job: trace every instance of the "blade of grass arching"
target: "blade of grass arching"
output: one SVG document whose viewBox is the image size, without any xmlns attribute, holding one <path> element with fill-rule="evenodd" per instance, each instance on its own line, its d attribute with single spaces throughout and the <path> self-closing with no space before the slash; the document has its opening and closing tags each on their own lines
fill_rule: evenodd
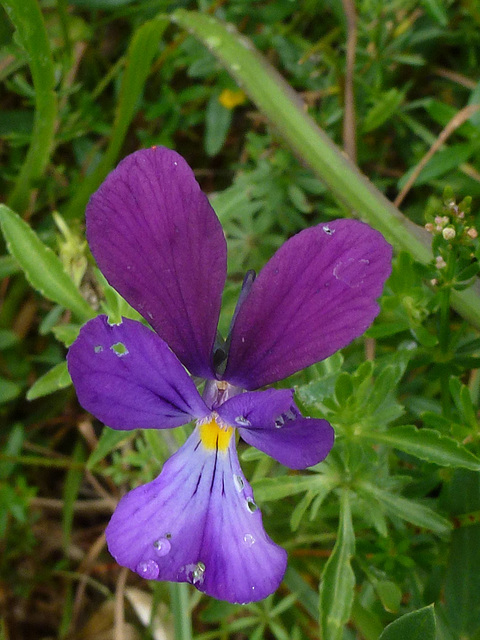
<svg viewBox="0 0 480 640">
<path fill-rule="evenodd" d="M 305 106 L 298 96 L 280 75 L 254 47 L 250 40 L 238 33 L 232 25 L 226 25 L 211 16 L 179 9 L 170 16 L 173 21 L 196 37 L 212 52 L 249 96 L 259 109 L 277 129 L 298 157 L 312 169 L 330 189 L 332 193 L 360 218 L 383 233 L 397 250 L 408 250 L 421 264 L 432 260 L 431 239 L 427 232 L 410 221 L 371 183 L 318 126 L 305 110 Z M 480 295 L 472 289 L 452 294 L 452 303 L 456 310 L 479 329 L 480 327 Z"/>
<path fill-rule="evenodd" d="M 340 504 L 340 515 L 337 538 L 334 548 L 323 570 L 320 588 L 319 617 L 322 638 L 326 640 L 342 640 L 344 628 L 350 617 L 354 597 L 355 577 L 351 564 L 351 560 L 355 553 L 355 537 L 351 514 L 350 495 L 347 489 L 344 489 L 341 495 Z"/>
<path fill-rule="evenodd" d="M 35 92 L 35 113 L 33 130 L 29 148 L 13 189 L 8 199 L 8 203 L 13 209 L 23 212 L 28 205 L 31 191 L 36 180 L 41 177 L 49 161 L 53 143 L 57 113 L 57 100 L 55 90 L 55 81 L 53 60 L 44 21 L 38 2 L 34 0 L 2 0 L 3 5 L 9 17 L 17 30 L 17 37 L 27 53 Z"/>
<path fill-rule="evenodd" d="M 158 16 L 142 25 L 135 31 L 126 56 L 124 73 L 121 84 L 120 93 L 111 136 L 108 146 L 98 165 L 94 171 L 86 176 L 64 212 L 66 218 L 82 215 L 90 196 L 98 187 L 112 168 L 116 161 L 123 145 L 128 129 L 135 114 L 155 54 L 164 31 L 169 23 L 168 19 L 162 16 Z"/>
</svg>

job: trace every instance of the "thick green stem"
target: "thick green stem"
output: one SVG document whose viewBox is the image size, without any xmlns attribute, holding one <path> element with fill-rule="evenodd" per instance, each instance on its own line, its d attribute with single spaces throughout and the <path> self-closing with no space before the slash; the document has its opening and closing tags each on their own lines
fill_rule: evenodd
<svg viewBox="0 0 480 640">
<path fill-rule="evenodd" d="M 174 622 L 175 636 L 175 640 L 191 640 L 193 639 L 189 600 L 189 585 L 185 583 L 169 583 L 171 606 Z"/>
</svg>

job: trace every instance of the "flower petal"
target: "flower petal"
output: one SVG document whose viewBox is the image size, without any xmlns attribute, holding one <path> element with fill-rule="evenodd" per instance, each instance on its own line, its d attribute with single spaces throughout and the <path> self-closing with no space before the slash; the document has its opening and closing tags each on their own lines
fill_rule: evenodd
<svg viewBox="0 0 480 640">
<path fill-rule="evenodd" d="M 229 383 L 251 390 L 285 378 L 297 371 L 323 359 L 345 346 L 367 329 L 379 311 L 376 301 L 390 272 L 392 249 L 379 232 L 360 222 L 342 219 L 302 231 L 284 244 L 261 271 L 239 311 L 232 331 L 229 355 L 224 377 Z"/>
<path fill-rule="evenodd" d="M 294 469 L 302 469 L 316 464 L 326 457 L 334 444 L 334 430 L 326 420 L 303 418 L 293 401 L 293 390 L 280 390 L 270 389 L 265 391 L 249 392 L 233 397 L 216 409 L 221 419 L 229 424 L 237 426 L 244 441 L 269 455 L 284 465 Z"/>
<path fill-rule="evenodd" d="M 241 471 L 235 449 L 233 436 L 225 450 L 205 448 L 198 427 L 179 451 L 166 462 L 160 476 L 153 481 L 130 492 L 122 498 L 106 530 L 107 543 L 110 551 L 117 561 L 148 579 L 190 582 L 199 590 L 218 599 L 236 603 L 245 603 L 265 598 L 279 586 L 286 568 L 286 552 L 271 541 L 263 528 L 261 515 L 253 500 L 251 489 Z"/>
<path fill-rule="evenodd" d="M 109 282 L 151 325 L 193 375 L 213 378 L 212 350 L 215 338 L 223 288 L 226 275 L 226 244 L 221 226 L 205 195 L 201 191 L 192 171 L 182 157 L 169 149 L 159 147 L 139 151 L 125 158 L 108 177 L 91 199 L 86 212 L 88 242 L 100 268 Z"/>
<path fill-rule="evenodd" d="M 189 375 L 165 342 L 152 331 L 137 321 L 124 319 L 120 325 L 110 325 L 106 316 L 98 316 L 83 326 L 77 339 L 70 348 L 67 356 L 68 368 L 74 384 L 80 404 L 88 411 L 110 427 L 117 429 L 154 428 L 172 428 L 189 422 L 193 417 L 202 418 L 209 412 Z"/>
</svg>

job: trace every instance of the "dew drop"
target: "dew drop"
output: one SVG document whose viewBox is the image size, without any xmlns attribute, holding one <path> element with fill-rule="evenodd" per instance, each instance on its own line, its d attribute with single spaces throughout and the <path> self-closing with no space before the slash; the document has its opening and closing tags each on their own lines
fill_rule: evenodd
<svg viewBox="0 0 480 640">
<path fill-rule="evenodd" d="M 322 229 L 324 232 L 326 234 L 331 236 L 332 235 L 335 233 L 335 230 L 331 229 L 328 225 L 326 225 L 322 227 Z"/>
<path fill-rule="evenodd" d="M 163 557 L 169 553 L 171 549 L 171 544 L 166 537 L 163 537 L 158 539 L 153 543 L 156 553 L 159 557 Z"/>
<path fill-rule="evenodd" d="M 255 539 L 253 535 L 251 534 L 245 534 L 243 538 L 244 543 L 248 546 L 250 547 L 251 546 L 255 543 Z"/>
<path fill-rule="evenodd" d="M 258 507 L 252 498 L 248 497 L 247 498 L 247 507 L 250 512 L 253 513 L 258 509 Z"/>
<path fill-rule="evenodd" d="M 178 165 L 177 161 L 174 161 L 173 165 L 174 163 L 174 166 L 178 166 Z"/>
<path fill-rule="evenodd" d="M 243 478 L 239 475 L 234 475 L 233 477 L 235 486 L 236 488 L 239 492 L 243 490 L 244 488 L 244 483 Z"/>
<path fill-rule="evenodd" d="M 194 564 L 189 564 L 182 568 L 181 572 L 185 571 L 187 576 L 187 580 L 194 585 L 199 585 L 203 583 L 205 570 L 206 568 L 203 562 L 199 561 L 198 563 Z"/>
<path fill-rule="evenodd" d="M 281 416 L 279 416 L 275 421 L 274 423 L 276 428 L 280 428 L 284 426 L 284 422 L 285 422 L 284 418 Z"/>
<path fill-rule="evenodd" d="M 139 563 L 136 568 L 136 572 L 145 579 L 149 580 L 153 580 L 157 578 L 159 574 L 159 567 L 157 563 L 153 560 L 149 560 L 147 561 Z"/>
<path fill-rule="evenodd" d="M 235 418 L 235 422 L 240 425 L 243 426 L 251 426 L 251 422 L 243 416 L 238 416 Z"/>
<path fill-rule="evenodd" d="M 95 353 L 99 353 L 103 351 L 103 346 L 99 345 L 94 347 L 94 351 Z"/>
</svg>

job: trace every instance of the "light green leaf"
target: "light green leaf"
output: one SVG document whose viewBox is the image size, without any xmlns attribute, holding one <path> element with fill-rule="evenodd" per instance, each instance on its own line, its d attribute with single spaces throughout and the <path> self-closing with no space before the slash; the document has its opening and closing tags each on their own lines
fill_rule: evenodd
<svg viewBox="0 0 480 640">
<path fill-rule="evenodd" d="M 323 571 L 320 589 L 320 607 L 319 620 L 322 638 L 326 640 L 341 640 L 343 636 L 343 630 L 350 617 L 354 597 L 355 577 L 351 565 L 351 560 L 355 552 L 355 538 L 351 516 L 350 497 L 348 492 L 344 490 L 341 497 L 340 506 L 340 517 L 337 538 L 333 551 Z"/>
<path fill-rule="evenodd" d="M 252 482 L 252 487 L 256 497 L 259 501 L 263 502 L 282 499 L 288 496 L 300 493 L 304 491 L 319 491 L 327 484 L 332 484 L 325 476 L 315 475 L 305 475 L 283 476 L 272 478 L 265 478 Z"/>
<path fill-rule="evenodd" d="M 480 471 L 480 460 L 467 449 L 452 438 L 442 435 L 436 430 L 424 428 L 419 430 L 411 424 L 392 428 L 384 432 L 364 432 L 358 433 L 358 437 L 371 442 L 387 444 L 397 449 L 426 461 L 446 467 L 464 468 L 476 471 Z"/>
<path fill-rule="evenodd" d="M 9 17 L 17 30 L 17 37 L 27 54 L 35 92 L 35 109 L 34 124 L 30 146 L 12 192 L 7 203 L 16 210 L 22 211 L 27 207 L 34 181 L 41 177 L 48 163 L 53 144 L 57 112 L 57 103 L 55 91 L 55 79 L 53 59 L 49 43 L 49 39 L 39 4 L 36 0 L 1 0 Z"/>
<path fill-rule="evenodd" d="M 399 609 L 402 597 L 402 592 L 398 585 L 391 581 L 387 580 L 379 580 L 374 585 L 375 590 L 381 601 L 384 608 L 389 612 L 396 613 Z"/>
<path fill-rule="evenodd" d="M 22 390 L 21 386 L 18 384 L 2 377 L 0 377 L 0 404 L 8 402 L 14 399 L 19 396 Z"/>
<path fill-rule="evenodd" d="M 37 380 L 28 391 L 26 396 L 29 401 L 51 394 L 72 384 L 71 378 L 68 371 L 66 362 L 61 362 L 55 366 Z"/>
<path fill-rule="evenodd" d="M 397 112 L 404 98 L 404 93 L 395 88 L 389 90 L 384 92 L 380 95 L 375 103 L 366 114 L 362 128 L 363 133 L 369 132 L 379 127 Z"/>
<path fill-rule="evenodd" d="M 436 640 L 436 622 L 434 608 L 433 604 L 429 606 L 407 614 L 399 618 L 389 625 L 381 635 L 379 640 Z"/>
<path fill-rule="evenodd" d="M 378 500 L 383 506 L 386 512 L 391 515 L 399 518 L 417 526 L 429 529 L 440 535 L 448 533 L 452 528 L 451 522 L 428 507 L 414 501 L 382 489 L 370 483 L 362 482 L 359 487 L 362 491 Z"/>
<path fill-rule="evenodd" d="M 83 321 L 93 317 L 95 313 L 83 298 L 70 277 L 65 271 L 60 260 L 50 248 L 43 244 L 32 228 L 13 211 L 4 205 L 0 205 L 0 223 L 9 251 L 15 258 L 24 272 L 30 284 L 46 298 L 72 311 L 79 319 Z"/>
<path fill-rule="evenodd" d="M 104 427 L 104 428 L 98 442 L 96 449 L 92 452 L 87 461 L 86 468 L 90 470 L 100 461 L 102 460 L 123 441 L 129 438 L 133 437 L 133 433 L 129 431 L 114 430 L 108 427 Z"/>
<path fill-rule="evenodd" d="M 205 150 L 208 155 L 215 156 L 222 148 L 225 142 L 232 119 L 232 110 L 228 109 L 219 102 L 219 94 L 214 92 L 208 102 L 205 114 Z"/>
</svg>

